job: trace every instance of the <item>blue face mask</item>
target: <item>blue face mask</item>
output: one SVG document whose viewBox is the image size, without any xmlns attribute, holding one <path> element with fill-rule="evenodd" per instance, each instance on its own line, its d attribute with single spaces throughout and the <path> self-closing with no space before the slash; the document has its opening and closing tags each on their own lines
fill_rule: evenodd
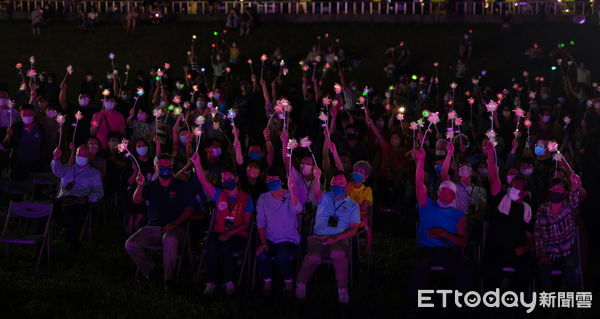
<svg viewBox="0 0 600 319">
<path fill-rule="evenodd" d="M 545 147 L 541 146 L 535 146 L 534 151 L 536 156 L 544 156 L 545 154 Z"/>
<path fill-rule="evenodd" d="M 345 187 L 334 185 L 335 186 L 331 186 L 331 190 L 332 194 L 336 197 L 343 197 L 341 196 L 345 195 Z"/>
<path fill-rule="evenodd" d="M 221 94 L 219 93 L 215 93 L 214 96 L 215 100 L 219 100 L 221 96 Z"/>
<path fill-rule="evenodd" d="M 443 165 L 436 165 L 434 168 L 436 173 L 439 174 L 441 174 L 442 166 Z"/>
<path fill-rule="evenodd" d="M 363 181 L 366 178 L 363 175 L 357 172 L 354 172 L 352 176 L 353 180 L 353 181 L 358 183 Z"/>
<path fill-rule="evenodd" d="M 224 189 L 229 191 L 234 189 L 236 186 L 236 181 L 234 179 L 230 179 L 222 182 L 223 187 Z"/>
<path fill-rule="evenodd" d="M 257 161 L 261 159 L 262 157 L 261 153 L 254 152 L 250 152 L 248 156 L 250 160 Z"/>
<path fill-rule="evenodd" d="M 185 144 L 187 141 L 187 137 L 185 136 L 180 136 L 180 139 L 181 143 Z"/>
<path fill-rule="evenodd" d="M 165 179 L 167 179 L 171 177 L 172 175 L 172 168 L 168 167 L 162 167 L 160 168 L 159 169 L 159 177 Z"/>
<path fill-rule="evenodd" d="M 270 192 L 271 191 L 277 191 L 281 189 L 282 188 L 281 181 L 279 180 L 272 180 L 274 181 L 267 182 L 267 184 L 266 185 Z"/>
<path fill-rule="evenodd" d="M 86 166 L 88 163 L 88 158 L 86 157 L 77 156 L 76 159 L 76 161 L 77 165 L 82 166 Z"/>
</svg>

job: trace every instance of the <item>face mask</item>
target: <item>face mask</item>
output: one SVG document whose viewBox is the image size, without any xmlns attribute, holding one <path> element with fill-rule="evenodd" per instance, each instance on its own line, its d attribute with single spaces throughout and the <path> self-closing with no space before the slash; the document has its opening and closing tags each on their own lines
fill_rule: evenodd
<svg viewBox="0 0 600 319">
<path fill-rule="evenodd" d="M 336 197 L 342 197 L 345 193 L 345 188 L 341 186 L 333 185 L 335 186 L 331 186 L 331 191 L 335 198 Z"/>
<path fill-rule="evenodd" d="M 187 137 L 182 135 L 181 137 L 180 135 L 180 142 L 184 144 L 187 142 Z"/>
<path fill-rule="evenodd" d="M 214 96 L 215 100 L 219 100 L 221 96 L 221 94 L 219 93 L 215 93 Z"/>
<path fill-rule="evenodd" d="M 182 90 L 184 88 L 184 84 L 181 83 L 177 83 L 176 85 L 177 89 Z"/>
<path fill-rule="evenodd" d="M 164 101 L 160 101 L 159 105 L 162 109 L 163 108 L 166 106 L 166 102 Z"/>
<path fill-rule="evenodd" d="M 386 91 L 385 96 L 386 98 L 390 98 L 391 97 L 391 93 L 387 92 Z"/>
<path fill-rule="evenodd" d="M 234 189 L 236 186 L 236 181 L 234 179 L 230 179 L 223 182 L 222 181 L 223 187 L 224 189 L 229 191 Z"/>
<path fill-rule="evenodd" d="M 542 94 L 541 97 L 543 100 L 546 100 L 550 98 L 550 95 L 548 94 Z"/>
<path fill-rule="evenodd" d="M 168 167 L 160 167 L 159 170 L 159 177 L 163 179 L 169 179 L 172 175 L 172 168 Z"/>
<path fill-rule="evenodd" d="M 552 191 L 549 191 L 548 196 L 548 200 L 553 203 L 559 203 L 565 200 L 565 194 Z"/>
<path fill-rule="evenodd" d="M 24 124 L 29 124 L 33 123 L 34 118 L 31 116 L 26 116 L 22 117 L 22 120 Z"/>
<path fill-rule="evenodd" d="M 446 154 L 446 152 L 442 150 L 436 150 L 435 153 L 436 156 L 445 156 Z"/>
<path fill-rule="evenodd" d="M 84 166 L 88 164 L 88 158 L 86 157 L 76 156 L 76 162 L 78 166 Z"/>
<path fill-rule="evenodd" d="M 198 108 L 202 108 L 206 107 L 206 102 L 204 101 L 197 101 L 196 103 L 196 107 Z"/>
<path fill-rule="evenodd" d="M 249 155 L 249 159 L 253 161 L 257 161 L 261 159 L 262 157 L 261 153 L 254 152 L 250 152 Z"/>
<path fill-rule="evenodd" d="M 364 177 L 361 173 L 355 172 L 354 172 L 352 176 L 354 182 L 358 182 L 357 183 L 361 182 L 365 179 L 365 175 Z"/>
<path fill-rule="evenodd" d="M 548 115 L 544 115 L 543 117 L 542 115 L 542 120 L 544 123 L 548 123 L 550 120 L 550 116 Z"/>
<path fill-rule="evenodd" d="M 509 111 L 503 111 L 502 113 L 505 118 L 509 118 L 511 114 L 511 112 Z"/>
<path fill-rule="evenodd" d="M 441 208 L 447 209 L 448 208 L 453 207 L 455 206 L 454 202 L 452 202 L 448 204 L 444 204 L 439 200 L 437 200 L 437 205 Z"/>
<path fill-rule="evenodd" d="M 510 184 L 514 178 L 516 176 L 514 175 L 507 175 L 506 180 L 507 184 Z"/>
<path fill-rule="evenodd" d="M 147 117 L 147 115 L 142 113 L 138 114 L 137 117 L 138 121 L 142 121 L 142 122 L 146 121 Z"/>
<path fill-rule="evenodd" d="M 143 156 L 147 154 L 149 149 L 148 148 L 147 146 L 143 146 L 145 147 L 140 147 L 136 148 L 136 153 L 137 151 L 138 155 Z"/>
<path fill-rule="evenodd" d="M 57 111 L 55 110 L 48 110 L 47 112 L 46 110 L 46 115 L 50 118 L 55 118 L 57 115 Z"/>
<path fill-rule="evenodd" d="M 221 156 L 222 152 L 221 148 L 212 148 L 211 151 L 212 156 L 217 158 Z"/>
<path fill-rule="evenodd" d="M 538 156 L 544 156 L 545 154 L 545 147 L 543 146 L 535 146 L 534 151 L 535 155 Z"/>
<path fill-rule="evenodd" d="M 434 168 L 435 171 L 437 175 L 441 174 L 442 169 L 442 165 L 436 165 Z"/>
<path fill-rule="evenodd" d="M 277 191 L 281 189 L 282 185 L 280 180 L 276 180 L 268 182 L 267 183 L 266 185 L 270 192 L 271 191 Z"/>
<path fill-rule="evenodd" d="M 109 74 L 106 76 L 106 77 L 108 81 L 111 81 L 113 79 L 113 75 Z"/>
<path fill-rule="evenodd" d="M 526 175 L 524 176 L 528 176 L 532 174 L 534 170 L 533 168 L 521 168 L 520 170 L 521 174 Z"/>
<path fill-rule="evenodd" d="M 122 100 L 127 101 L 129 100 L 130 96 L 128 95 L 122 95 L 121 98 Z"/>
<path fill-rule="evenodd" d="M 7 98 L 0 98 L 0 107 L 8 106 L 9 104 L 9 99 Z"/>
<path fill-rule="evenodd" d="M 303 176 L 309 176 L 311 175 L 313 170 L 311 165 L 301 165 L 301 168 Z"/>
<path fill-rule="evenodd" d="M 114 109 L 115 105 L 115 103 L 111 101 L 105 101 L 103 104 L 104 108 L 108 110 L 110 110 Z"/>
<path fill-rule="evenodd" d="M 478 171 L 481 176 L 487 176 L 488 174 L 488 172 L 487 168 L 478 168 Z"/>
<path fill-rule="evenodd" d="M 461 166 L 459 169 L 459 176 L 463 177 L 467 177 L 471 176 L 472 172 L 472 171 L 471 167 L 467 166 Z"/>
<path fill-rule="evenodd" d="M 510 199 L 513 201 L 517 201 L 520 199 L 520 195 L 521 191 L 513 187 L 510 187 L 509 190 L 508 194 Z"/>
<path fill-rule="evenodd" d="M 78 102 L 79 102 L 79 105 L 83 107 L 87 107 L 88 106 L 90 101 L 89 98 L 80 98 Z"/>
<path fill-rule="evenodd" d="M 351 140 L 355 140 L 357 138 L 357 134 L 355 133 L 348 133 L 346 134 L 347 138 L 347 139 Z"/>
</svg>

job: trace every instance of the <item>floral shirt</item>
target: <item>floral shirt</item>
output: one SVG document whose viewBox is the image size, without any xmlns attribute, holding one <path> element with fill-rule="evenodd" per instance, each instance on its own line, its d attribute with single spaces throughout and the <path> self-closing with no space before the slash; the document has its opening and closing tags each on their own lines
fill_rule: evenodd
<svg viewBox="0 0 600 319">
<path fill-rule="evenodd" d="M 580 199 L 580 190 L 570 192 L 569 197 L 564 203 L 559 213 L 555 216 L 551 215 L 551 204 L 547 202 L 543 204 L 538 208 L 535 226 L 535 235 L 536 256 L 546 255 L 550 260 L 555 261 L 570 254 L 575 246 L 575 219 Z"/>
</svg>

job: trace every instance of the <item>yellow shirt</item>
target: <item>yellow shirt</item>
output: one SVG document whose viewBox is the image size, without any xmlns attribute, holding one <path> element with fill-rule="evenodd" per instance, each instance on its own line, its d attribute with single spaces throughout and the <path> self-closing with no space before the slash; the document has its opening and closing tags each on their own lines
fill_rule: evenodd
<svg viewBox="0 0 600 319">
<path fill-rule="evenodd" d="M 347 191 L 348 195 L 360 206 L 365 200 L 370 201 L 368 202 L 373 203 L 373 198 L 372 191 L 371 187 L 368 187 L 363 184 L 358 188 L 355 188 L 354 183 L 350 183 L 350 184 Z M 367 213 L 362 211 L 361 211 L 361 213 Z"/>
</svg>

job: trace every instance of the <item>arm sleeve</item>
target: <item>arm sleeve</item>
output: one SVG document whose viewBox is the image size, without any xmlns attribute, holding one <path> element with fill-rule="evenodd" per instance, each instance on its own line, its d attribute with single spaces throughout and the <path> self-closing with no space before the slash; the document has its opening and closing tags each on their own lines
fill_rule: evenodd
<svg viewBox="0 0 600 319">
<path fill-rule="evenodd" d="M 258 198 L 257 205 L 257 227 L 262 228 L 266 227 L 265 209 L 263 197 L 262 196 Z"/>
<path fill-rule="evenodd" d="M 358 204 L 354 203 L 353 203 L 351 219 L 350 222 L 353 223 L 360 223 L 360 208 Z"/>
<path fill-rule="evenodd" d="M 62 178 L 65 174 L 65 166 L 58 160 L 53 159 L 51 163 L 51 167 L 53 174 L 57 177 Z"/>
</svg>

